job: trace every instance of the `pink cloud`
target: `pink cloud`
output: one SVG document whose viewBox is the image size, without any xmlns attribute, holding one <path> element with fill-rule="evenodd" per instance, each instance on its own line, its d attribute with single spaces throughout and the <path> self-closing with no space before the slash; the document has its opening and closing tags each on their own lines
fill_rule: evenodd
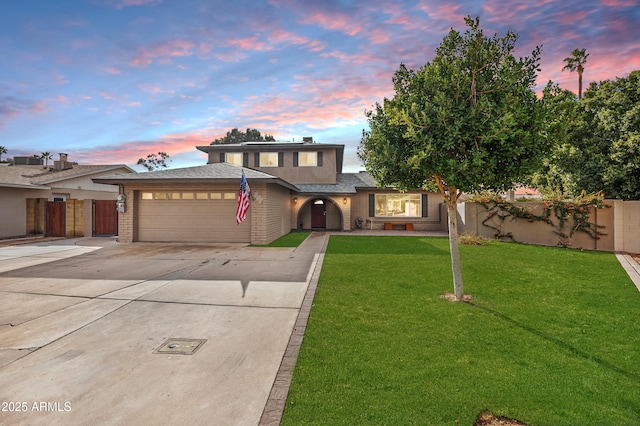
<svg viewBox="0 0 640 426">
<path fill-rule="evenodd" d="M 162 135 L 157 139 L 152 140 L 132 141 L 123 141 L 113 145 L 100 147 L 77 151 L 73 153 L 73 160 L 86 164 L 132 164 L 136 163 L 138 159 L 152 153 L 156 153 L 160 151 L 167 152 L 171 157 L 183 153 L 193 153 L 197 145 L 207 145 L 216 138 L 213 131 L 208 130 L 199 130 L 191 132 L 181 132 Z M 220 135 L 224 136 L 225 132 Z"/>
<path fill-rule="evenodd" d="M 317 25 L 323 28 L 334 31 L 338 31 L 348 35 L 353 36 L 359 33 L 365 29 L 365 26 L 361 23 L 356 22 L 355 17 L 340 13 L 334 12 L 329 12 L 317 11 L 306 15 L 300 19 L 300 23 L 308 25 Z"/>
<path fill-rule="evenodd" d="M 273 42 L 274 44 L 278 44 L 282 43 L 298 45 L 299 44 L 306 44 L 309 40 L 306 38 L 290 32 L 285 31 L 280 28 L 275 28 L 269 35 L 269 41 Z"/>
<path fill-rule="evenodd" d="M 111 66 L 105 69 L 105 71 L 109 74 L 117 75 L 122 74 L 122 70 L 116 67 Z"/>
<path fill-rule="evenodd" d="M 228 45 L 234 46 L 242 50 L 249 51 L 258 51 L 269 50 L 265 42 L 259 40 L 259 35 L 255 34 L 254 36 L 236 39 L 229 39 L 227 42 Z"/>
<path fill-rule="evenodd" d="M 600 3 L 605 6 L 612 7 L 628 7 L 637 6 L 637 0 L 601 0 Z"/>
<path fill-rule="evenodd" d="M 121 0 L 117 1 L 110 1 L 111 5 L 118 9 L 122 9 L 126 7 L 137 6 L 152 5 L 161 4 L 163 0 Z"/>
<path fill-rule="evenodd" d="M 578 11 L 571 13 L 558 13 L 555 17 L 555 21 L 561 24 L 566 25 L 578 25 L 584 22 L 585 18 L 590 14 L 590 12 L 584 11 Z"/>
<path fill-rule="evenodd" d="M 137 54 L 129 63 L 130 66 L 137 67 L 145 67 L 151 64 L 154 60 L 159 61 L 170 61 L 171 58 L 189 56 L 193 54 L 192 50 L 194 45 L 191 41 L 179 39 L 172 40 L 155 43 L 145 48 L 139 48 Z"/>
</svg>

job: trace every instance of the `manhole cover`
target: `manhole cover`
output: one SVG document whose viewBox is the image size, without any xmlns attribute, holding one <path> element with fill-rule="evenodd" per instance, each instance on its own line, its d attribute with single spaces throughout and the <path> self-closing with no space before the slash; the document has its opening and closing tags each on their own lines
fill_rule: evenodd
<svg viewBox="0 0 640 426">
<path fill-rule="evenodd" d="M 191 355 L 197 351 L 207 340 L 205 339 L 189 339 L 173 338 L 168 340 L 164 343 L 157 349 L 152 353 L 157 354 L 170 354 Z"/>
</svg>

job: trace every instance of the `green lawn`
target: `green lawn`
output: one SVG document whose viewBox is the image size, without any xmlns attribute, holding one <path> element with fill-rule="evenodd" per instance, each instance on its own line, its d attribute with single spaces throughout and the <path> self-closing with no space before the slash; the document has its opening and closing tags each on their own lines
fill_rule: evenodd
<svg viewBox="0 0 640 426">
<path fill-rule="evenodd" d="M 498 415 L 514 418 L 531 425 L 640 425 L 640 294 L 612 254 L 496 242 L 483 246 L 460 246 L 465 292 L 473 296 L 471 303 L 455 303 L 438 296 L 453 289 L 447 238 L 331 236 L 310 318 L 283 417 L 282 425 L 324 424 L 329 425 L 472 425 L 477 414 L 487 408 Z"/>
<path fill-rule="evenodd" d="M 277 239 L 271 243 L 267 245 L 251 245 L 257 247 L 296 247 L 300 245 L 311 233 L 307 231 L 293 231 Z"/>
</svg>

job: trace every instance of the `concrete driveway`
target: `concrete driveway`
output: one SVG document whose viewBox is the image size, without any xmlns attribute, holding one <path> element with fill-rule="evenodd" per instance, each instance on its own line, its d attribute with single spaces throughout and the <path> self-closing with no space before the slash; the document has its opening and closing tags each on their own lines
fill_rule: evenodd
<svg viewBox="0 0 640 426">
<path fill-rule="evenodd" d="M 308 287 L 327 236 L 313 233 L 298 249 L 258 248 L 235 244 L 121 244 L 109 239 L 82 239 L 0 248 L 0 425 L 81 425 L 140 424 L 255 425 L 259 423 Z"/>
</svg>

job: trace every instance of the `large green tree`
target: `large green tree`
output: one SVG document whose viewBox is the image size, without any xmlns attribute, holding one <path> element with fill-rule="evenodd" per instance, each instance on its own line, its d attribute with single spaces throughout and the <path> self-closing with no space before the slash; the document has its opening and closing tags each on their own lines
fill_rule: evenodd
<svg viewBox="0 0 640 426">
<path fill-rule="evenodd" d="M 358 152 L 367 169 L 380 185 L 393 186 L 402 190 L 424 187 L 435 183 L 448 206 L 450 247 L 456 300 L 463 300 L 464 294 L 458 247 L 457 216 L 457 201 L 462 192 L 484 189 L 505 190 L 539 166 L 548 146 L 543 128 L 544 108 L 534 91 L 540 52 L 539 46 L 527 57 L 517 58 L 512 55 L 518 35 L 510 31 L 500 39 L 496 34 L 490 37 L 481 31 L 479 18 L 466 17 L 465 21 L 468 28 L 464 33 L 451 29 L 438 48 L 432 61 L 417 70 L 410 70 L 402 64 L 392 79 L 396 95 L 366 113 L 370 129 L 364 132 Z"/>
<path fill-rule="evenodd" d="M 2 160 L 2 156 L 3 154 L 7 154 L 7 152 L 8 152 L 6 147 L 2 146 L 0 146 L 0 163 Z"/>
<path fill-rule="evenodd" d="M 604 191 L 607 197 L 640 200 L 640 70 L 631 72 L 627 77 L 591 83 L 580 103 L 566 96 L 560 96 L 554 101 L 558 107 L 555 118 L 565 124 L 556 135 L 558 144 L 547 158 L 544 171 L 538 174 L 535 183 L 552 189 L 559 188 L 568 195 L 575 196 L 582 191 L 593 192 Z"/>
<path fill-rule="evenodd" d="M 578 80 L 579 84 L 578 93 L 578 99 L 582 99 L 582 92 L 584 65 L 586 62 L 589 55 L 586 51 L 586 47 L 582 49 L 574 49 L 569 57 L 567 57 L 562 61 L 566 64 L 561 71 L 568 70 L 571 72 L 577 71 L 578 75 Z"/>
<path fill-rule="evenodd" d="M 262 136 L 261 132 L 257 129 L 247 128 L 246 132 L 240 131 L 237 127 L 227 132 L 227 133 L 224 137 L 218 138 L 211 142 L 211 145 L 218 144 L 233 144 L 245 142 L 256 141 L 265 141 L 272 142 L 276 140 L 272 135 L 268 135 Z"/>
</svg>

